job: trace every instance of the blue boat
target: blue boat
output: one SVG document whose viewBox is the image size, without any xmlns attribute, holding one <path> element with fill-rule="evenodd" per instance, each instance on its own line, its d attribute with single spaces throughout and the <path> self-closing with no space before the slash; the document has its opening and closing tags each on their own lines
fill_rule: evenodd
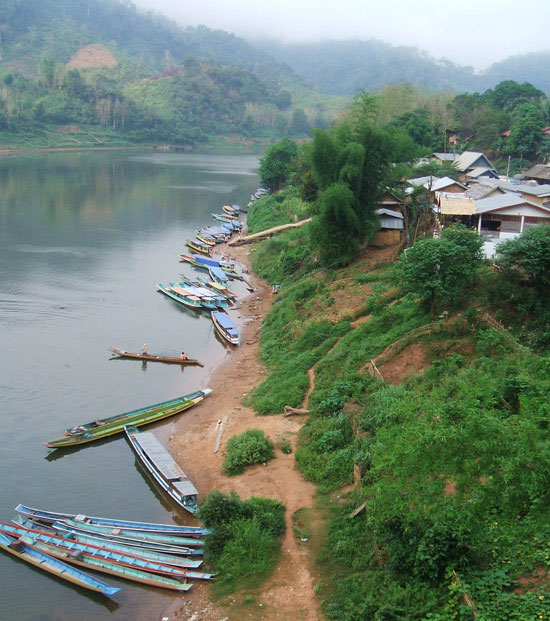
<svg viewBox="0 0 550 621">
<path fill-rule="evenodd" d="M 136 555 L 126 553 L 103 546 L 94 545 L 66 538 L 56 534 L 50 534 L 11 525 L 0 521 L 0 534 L 22 538 L 25 543 L 42 549 L 46 545 L 48 549 L 55 548 L 55 552 L 49 552 L 54 556 L 60 555 L 64 552 L 69 555 L 71 563 L 74 556 L 78 561 L 83 560 L 77 556 L 91 557 L 108 561 L 109 565 L 113 564 L 136 569 L 141 572 L 147 572 L 169 576 L 177 579 L 188 578 L 210 579 L 213 575 L 142 558 Z"/>
<path fill-rule="evenodd" d="M 15 509 L 16 512 L 27 517 L 51 523 L 61 520 L 72 519 L 90 524 L 94 524 L 116 528 L 120 528 L 153 533 L 158 533 L 191 537 L 201 537 L 210 533 L 210 531 L 201 527 L 154 523 L 120 520 L 108 518 L 87 516 L 82 514 L 60 513 L 52 512 L 36 509 L 20 504 Z"/>
<path fill-rule="evenodd" d="M 41 525 L 35 523 L 20 516 L 18 516 L 12 521 L 16 524 L 30 530 L 37 530 L 46 534 L 57 535 L 72 540 L 105 548 L 139 557 L 148 560 L 176 566 L 197 569 L 201 566 L 202 560 L 199 559 L 195 560 L 176 555 L 153 550 L 146 548 L 134 546 L 98 536 L 89 535 L 72 531 L 67 527 L 55 522 L 50 526 Z"/>
<path fill-rule="evenodd" d="M 175 301 L 183 305 L 193 309 L 200 309 L 204 308 L 200 298 L 192 294 L 174 283 L 169 283 L 166 285 L 157 283 L 157 289 L 161 292 Z"/>
<path fill-rule="evenodd" d="M 211 317 L 215 327 L 219 334 L 229 343 L 235 345 L 239 345 L 239 334 L 235 325 L 224 311 L 211 311 Z"/>
<path fill-rule="evenodd" d="M 226 286 L 228 282 L 228 276 L 224 272 L 224 271 L 219 268 L 214 266 L 209 266 L 209 273 L 213 281 L 219 285 Z"/>
<path fill-rule="evenodd" d="M 219 260 L 211 258 L 204 257 L 199 255 L 193 255 L 193 259 L 198 263 L 209 266 L 214 266 L 219 268 L 223 268 L 233 270 L 235 266 L 234 261 L 230 260 Z"/>
<path fill-rule="evenodd" d="M 0 533 L 0 548 L 20 559 L 36 567 L 74 584 L 81 586 L 87 589 L 102 593 L 105 595 L 112 595 L 120 591 L 120 588 L 112 587 L 105 583 L 35 548 L 32 545 L 3 533 Z"/>
</svg>

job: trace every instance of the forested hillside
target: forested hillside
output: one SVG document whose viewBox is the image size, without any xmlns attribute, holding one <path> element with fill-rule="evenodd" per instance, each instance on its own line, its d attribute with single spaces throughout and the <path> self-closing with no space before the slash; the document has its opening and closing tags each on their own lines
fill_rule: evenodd
<svg viewBox="0 0 550 621">
<path fill-rule="evenodd" d="M 482 73 L 476 73 L 473 68 L 458 65 L 446 59 L 437 59 L 414 47 L 396 46 L 375 39 L 367 40 L 348 40 L 342 41 L 328 40 L 311 43 L 285 44 L 275 41 L 260 41 L 254 42 L 280 61 L 286 63 L 302 77 L 323 91 L 334 94 L 354 94 L 358 89 L 375 90 L 390 84 L 405 82 L 432 90 L 447 90 L 453 92 L 479 92 L 492 88 L 502 80 L 528 81 L 545 92 L 550 92 L 550 52 L 533 53 L 511 57 L 494 64 Z"/>
<path fill-rule="evenodd" d="M 325 126 L 338 103 L 316 94 L 290 69 L 231 34 L 206 28 L 183 28 L 159 15 L 138 11 L 132 3 L 120 0 L 7 0 L 0 8 L 0 128 L 3 144 L 21 144 L 22 139 L 41 144 L 83 144 L 90 141 L 104 143 L 109 133 L 109 142 L 162 141 L 178 144 L 191 144 L 211 136 L 234 135 L 243 138 L 306 134 L 314 125 Z"/>
</svg>

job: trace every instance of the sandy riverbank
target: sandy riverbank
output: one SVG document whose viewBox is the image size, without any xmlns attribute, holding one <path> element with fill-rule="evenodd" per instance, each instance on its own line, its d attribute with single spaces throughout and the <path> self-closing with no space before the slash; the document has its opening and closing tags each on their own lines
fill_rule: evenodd
<svg viewBox="0 0 550 621">
<path fill-rule="evenodd" d="M 308 568 L 305 548 L 298 544 L 292 530 L 292 514 L 301 507 L 311 506 L 315 486 L 304 481 L 295 467 L 293 454 L 286 455 L 277 450 L 275 459 L 267 464 L 250 467 L 243 475 L 229 478 L 223 473 L 224 447 L 229 437 L 251 428 L 260 428 L 275 442 L 285 435 L 295 448 L 296 435 L 303 422 L 297 417 L 285 418 L 281 415 L 262 417 L 242 404 L 242 397 L 261 382 L 265 371 L 259 359 L 259 333 L 263 319 L 273 303 L 273 297 L 266 283 L 251 274 L 249 278 L 257 290 L 237 304 L 243 326 L 241 330 L 241 345 L 213 373 L 207 384 L 214 392 L 201 405 L 182 418 L 170 440 L 171 451 L 178 462 L 185 465 L 185 470 L 203 496 L 215 488 L 225 491 L 235 490 L 241 497 L 262 496 L 282 501 L 286 507 L 287 531 L 282 545 L 283 553 L 280 563 L 259 593 L 254 605 L 243 612 L 239 594 L 220 605 L 211 602 L 207 584 L 196 584 L 184 602 L 174 604 L 160 616 L 165 619 L 190 619 L 204 621 L 229 620 L 246 618 L 284 620 L 316 620 L 322 618 L 313 589 L 314 583 Z M 248 267 L 249 246 L 231 249 L 232 256 L 243 265 Z M 219 451 L 214 453 L 218 422 L 227 416 Z"/>
</svg>

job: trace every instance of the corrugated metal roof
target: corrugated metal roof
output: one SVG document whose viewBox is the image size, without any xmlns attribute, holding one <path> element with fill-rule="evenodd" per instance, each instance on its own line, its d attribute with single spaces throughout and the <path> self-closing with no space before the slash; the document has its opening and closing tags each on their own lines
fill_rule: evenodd
<svg viewBox="0 0 550 621">
<path fill-rule="evenodd" d="M 550 184 L 536 185 L 538 184 L 524 183 L 522 184 L 503 181 L 498 179 L 493 179 L 488 178 L 484 179 L 480 179 L 478 183 L 479 184 L 485 187 L 496 187 L 510 192 L 521 193 L 521 192 L 531 194 L 539 197 L 550 196 Z"/>
<path fill-rule="evenodd" d="M 466 189 L 465 185 L 451 178 L 446 176 L 446 177 L 441 178 L 436 181 L 432 183 L 431 190 L 433 191 L 437 191 L 441 190 L 450 185 L 457 184 Z"/>
<path fill-rule="evenodd" d="M 487 175 L 487 173 L 492 173 L 490 174 L 496 175 L 497 174 L 494 168 L 484 167 L 477 167 L 470 170 L 466 173 L 468 177 L 475 178 L 481 177 Z"/>
<path fill-rule="evenodd" d="M 546 212 L 550 213 L 550 209 L 532 202 L 513 193 L 508 193 L 476 201 L 476 213 L 484 213 L 516 206 L 527 205 Z"/>
<path fill-rule="evenodd" d="M 457 168 L 461 171 L 465 171 L 469 169 L 469 168 L 473 168 L 479 159 L 483 160 L 487 163 L 487 167 L 491 169 L 495 170 L 494 167 L 488 159 L 482 152 L 478 152 L 464 151 L 455 161 Z M 478 168 L 479 166 L 475 167 Z"/>
<path fill-rule="evenodd" d="M 414 186 L 423 186 L 431 182 L 432 184 L 436 181 L 440 179 L 441 178 L 431 175 L 427 176 L 426 176 L 410 179 L 407 180 L 408 183 Z"/>
<path fill-rule="evenodd" d="M 386 208 L 381 208 L 376 210 L 377 215 L 387 215 L 396 218 L 402 219 L 404 218 L 403 214 L 400 213 Z"/>
<path fill-rule="evenodd" d="M 435 157 L 443 161 L 454 161 L 459 158 L 458 154 L 452 153 L 447 153 L 436 152 L 432 153 L 432 157 Z"/>
<path fill-rule="evenodd" d="M 545 164 L 539 164 L 534 166 L 526 172 L 524 173 L 526 177 L 533 177 L 542 179 L 546 180 L 550 180 L 550 166 Z"/>
</svg>

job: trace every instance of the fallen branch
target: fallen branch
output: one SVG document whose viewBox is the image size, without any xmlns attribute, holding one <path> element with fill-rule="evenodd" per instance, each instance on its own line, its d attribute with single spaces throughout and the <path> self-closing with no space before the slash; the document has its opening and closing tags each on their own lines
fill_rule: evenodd
<svg viewBox="0 0 550 621">
<path fill-rule="evenodd" d="M 285 230 L 294 228 L 298 228 L 312 220 L 312 218 L 308 218 L 296 223 L 291 223 L 274 227 L 260 232 L 240 237 L 227 243 L 230 246 L 237 246 L 241 245 L 262 239 L 264 237 L 268 237 L 275 233 Z"/>
<path fill-rule="evenodd" d="M 309 414 L 310 411 L 307 409 L 299 409 L 293 408 L 289 406 L 284 406 L 284 417 L 287 417 L 293 415 L 302 415 Z"/>
</svg>

